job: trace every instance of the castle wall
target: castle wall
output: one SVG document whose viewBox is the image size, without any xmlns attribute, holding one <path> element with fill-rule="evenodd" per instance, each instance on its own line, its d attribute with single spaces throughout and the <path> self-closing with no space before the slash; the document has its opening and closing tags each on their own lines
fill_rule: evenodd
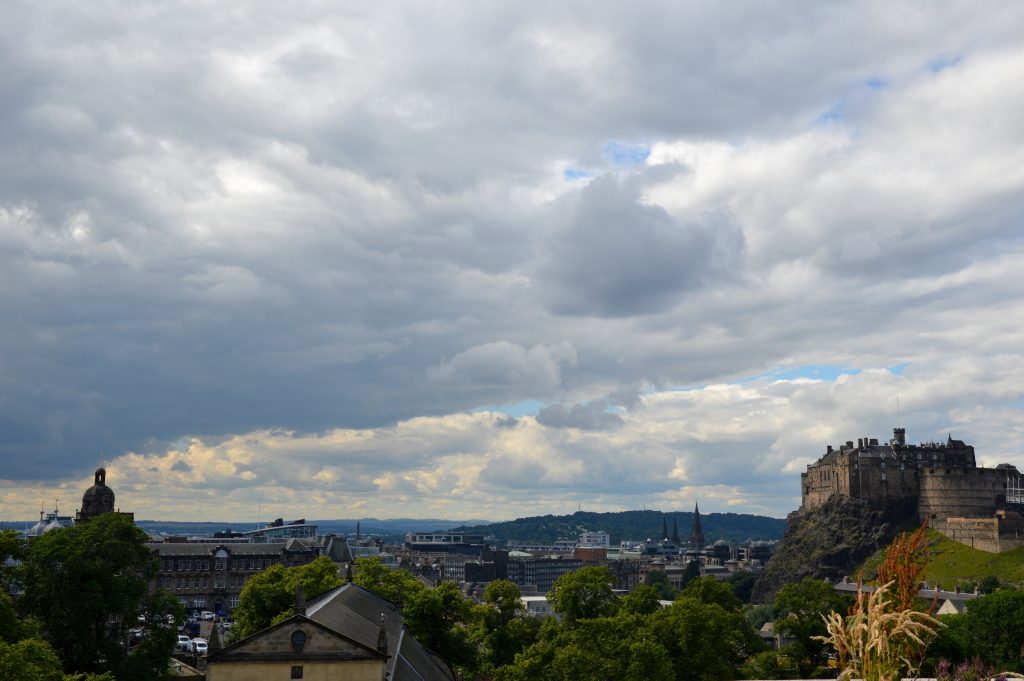
<svg viewBox="0 0 1024 681">
<path fill-rule="evenodd" d="M 940 518 L 932 522 L 931 526 L 949 538 L 976 549 L 989 552 L 1001 552 L 1024 546 L 1024 519 L 1018 514 L 1012 512 L 1000 511 L 994 517 L 978 518 L 952 517 L 948 518 Z"/>
<path fill-rule="evenodd" d="M 992 469 L 932 469 L 924 468 L 921 472 L 918 512 L 921 520 L 927 517 L 932 518 L 976 517 L 991 516 L 995 513 L 996 509 L 1005 499 L 1005 489 L 1006 473 Z"/>
</svg>

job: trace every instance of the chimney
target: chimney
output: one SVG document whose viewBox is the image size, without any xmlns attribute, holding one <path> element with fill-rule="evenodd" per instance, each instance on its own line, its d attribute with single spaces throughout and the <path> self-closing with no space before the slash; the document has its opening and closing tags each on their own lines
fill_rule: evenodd
<svg viewBox="0 0 1024 681">
<path fill-rule="evenodd" d="M 295 597 L 295 602 L 293 608 L 293 615 L 305 615 L 306 609 L 303 584 L 299 583 L 296 588 Z"/>
<path fill-rule="evenodd" d="M 857 448 L 861 450 L 864 446 L 864 442 L 863 438 L 858 438 L 857 443 Z"/>
<path fill-rule="evenodd" d="M 894 443 L 901 445 L 905 445 L 906 442 L 905 437 L 905 428 L 898 427 L 893 430 L 894 435 L 893 438 Z"/>
</svg>

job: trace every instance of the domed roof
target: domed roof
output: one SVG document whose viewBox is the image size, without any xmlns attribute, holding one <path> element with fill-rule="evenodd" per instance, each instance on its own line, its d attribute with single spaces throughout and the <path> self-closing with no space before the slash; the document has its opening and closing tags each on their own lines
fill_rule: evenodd
<svg viewBox="0 0 1024 681">
<path fill-rule="evenodd" d="M 42 534 L 45 530 L 47 526 L 46 522 L 41 519 L 27 531 L 27 536 L 32 537 L 36 537 Z"/>
<path fill-rule="evenodd" d="M 715 547 L 728 547 L 729 543 L 725 540 L 723 539 L 719 539 L 713 543 L 714 548 Z"/>
<path fill-rule="evenodd" d="M 105 485 L 95 484 L 87 489 L 83 495 L 83 503 L 99 501 L 104 501 L 108 499 L 113 500 L 115 496 L 113 490 Z"/>
<path fill-rule="evenodd" d="M 44 533 L 63 528 L 63 526 L 55 517 L 43 530 Z"/>
</svg>

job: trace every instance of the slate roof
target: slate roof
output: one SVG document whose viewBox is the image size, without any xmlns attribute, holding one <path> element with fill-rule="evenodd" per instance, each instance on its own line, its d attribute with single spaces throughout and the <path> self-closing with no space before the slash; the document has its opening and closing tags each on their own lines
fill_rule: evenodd
<svg viewBox="0 0 1024 681">
<path fill-rule="evenodd" d="M 439 658 L 428 651 L 405 630 L 401 613 L 396 605 L 374 593 L 350 582 L 327 592 L 309 602 L 306 607 L 306 617 L 371 648 L 376 648 L 380 631 L 381 613 L 385 615 L 383 624 L 387 637 L 389 659 L 387 670 L 392 681 L 451 681 L 455 678 L 450 668 Z"/>
</svg>

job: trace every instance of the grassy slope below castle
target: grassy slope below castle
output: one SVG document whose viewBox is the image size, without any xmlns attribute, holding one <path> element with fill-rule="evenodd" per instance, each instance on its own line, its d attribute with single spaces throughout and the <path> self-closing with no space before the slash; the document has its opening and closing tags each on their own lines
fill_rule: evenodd
<svg viewBox="0 0 1024 681">
<path fill-rule="evenodd" d="M 930 585 L 937 582 L 944 588 L 952 589 L 958 582 L 978 581 L 990 575 L 996 576 L 1003 582 L 1018 584 L 1024 581 L 1024 547 L 1000 553 L 989 553 L 975 549 L 950 539 L 935 530 L 928 530 L 927 534 L 929 543 L 930 557 L 927 569 L 927 580 Z M 876 569 L 882 558 L 882 550 L 867 559 L 860 567 L 866 577 L 873 577 Z"/>
</svg>

